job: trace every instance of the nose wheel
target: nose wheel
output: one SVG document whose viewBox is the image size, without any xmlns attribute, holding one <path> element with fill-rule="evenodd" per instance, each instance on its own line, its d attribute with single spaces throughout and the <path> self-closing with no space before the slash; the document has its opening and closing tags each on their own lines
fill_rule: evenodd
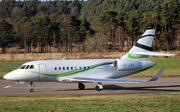
<svg viewBox="0 0 180 112">
<path fill-rule="evenodd" d="M 30 89 L 30 92 L 34 92 L 34 90 L 32 89 Z"/>
<path fill-rule="evenodd" d="M 35 87 L 33 83 L 34 82 L 29 82 L 30 90 L 30 92 L 34 92 L 33 87 Z"/>
</svg>

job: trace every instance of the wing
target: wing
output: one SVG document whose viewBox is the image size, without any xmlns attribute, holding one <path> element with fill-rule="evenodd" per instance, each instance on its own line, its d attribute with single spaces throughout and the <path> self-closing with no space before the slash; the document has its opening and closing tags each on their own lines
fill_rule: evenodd
<svg viewBox="0 0 180 112">
<path fill-rule="evenodd" d="M 71 82 L 79 82 L 83 83 L 92 82 L 99 82 L 114 83 L 139 83 L 151 81 L 156 81 L 158 78 L 159 80 L 159 78 L 166 67 L 166 66 L 162 68 L 152 79 L 148 80 L 133 80 L 119 79 L 98 79 L 92 78 L 74 77 L 75 78 L 71 79 Z"/>
<path fill-rule="evenodd" d="M 78 77 L 73 78 L 71 81 L 76 82 L 83 82 L 81 83 L 85 82 L 83 83 L 88 82 L 100 82 L 113 83 L 138 83 L 147 82 L 144 80 L 145 81 L 141 80 L 127 80 L 123 79 L 119 80 L 120 79 L 102 79 L 88 78 Z"/>
</svg>

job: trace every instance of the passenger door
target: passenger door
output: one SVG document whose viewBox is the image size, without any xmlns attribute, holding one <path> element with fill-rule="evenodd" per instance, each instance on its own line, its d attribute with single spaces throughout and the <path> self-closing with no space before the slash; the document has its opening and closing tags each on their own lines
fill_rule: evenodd
<svg viewBox="0 0 180 112">
<path fill-rule="evenodd" d="M 42 74 L 45 73 L 46 74 L 47 72 L 47 68 L 45 64 L 39 64 L 39 74 L 40 72 L 39 76 L 39 80 L 45 80 L 46 79 L 46 75 L 45 75 Z"/>
</svg>

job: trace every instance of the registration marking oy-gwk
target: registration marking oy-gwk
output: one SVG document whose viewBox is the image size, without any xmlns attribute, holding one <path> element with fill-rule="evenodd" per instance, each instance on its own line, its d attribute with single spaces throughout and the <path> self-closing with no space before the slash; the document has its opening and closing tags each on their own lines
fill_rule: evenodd
<svg viewBox="0 0 180 112">
<path fill-rule="evenodd" d="M 6 86 L 3 88 L 8 88 L 12 86 L 10 85 Z"/>
</svg>

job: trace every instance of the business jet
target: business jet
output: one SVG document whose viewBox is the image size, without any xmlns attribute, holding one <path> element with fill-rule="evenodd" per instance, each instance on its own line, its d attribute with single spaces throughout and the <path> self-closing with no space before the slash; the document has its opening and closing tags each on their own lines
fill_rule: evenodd
<svg viewBox="0 0 180 112">
<path fill-rule="evenodd" d="M 70 60 L 41 60 L 28 62 L 23 64 L 17 69 L 11 72 L 6 74 L 3 78 L 7 80 L 17 81 L 18 83 L 27 82 L 30 86 L 30 92 L 34 92 L 33 87 L 35 87 L 33 83 L 34 82 L 55 82 L 74 83 L 78 83 L 78 88 L 81 90 L 85 89 L 85 85 L 82 83 L 97 83 L 96 87 L 95 85 L 95 90 L 100 91 L 103 89 L 102 83 L 139 83 L 151 81 L 156 81 L 160 76 L 164 70 L 166 66 L 161 69 L 152 79 L 148 80 L 137 80 L 115 79 L 122 77 L 130 75 L 141 72 L 150 68 L 157 64 L 149 59 L 149 55 L 168 56 L 172 56 L 176 54 L 169 54 L 165 53 L 153 52 L 151 51 L 151 47 L 155 33 L 155 29 L 150 29 L 145 31 L 145 32 L 137 42 L 130 50 L 126 55 L 118 59 L 92 59 Z"/>
</svg>

